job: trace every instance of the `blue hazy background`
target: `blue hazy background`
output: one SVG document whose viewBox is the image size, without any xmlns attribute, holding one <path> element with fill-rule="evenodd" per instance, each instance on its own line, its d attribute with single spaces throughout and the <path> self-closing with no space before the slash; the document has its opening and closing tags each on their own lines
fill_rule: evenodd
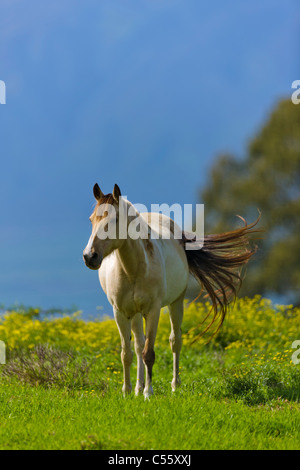
<svg viewBox="0 0 300 470">
<path fill-rule="evenodd" d="M 207 178 L 211 162 L 219 153 L 230 152 L 243 156 L 248 141 L 259 128 L 280 98 L 291 96 L 291 82 L 299 78 L 299 0 L 206 1 L 192 0 L 100 0 L 52 0 L 48 3 L 37 0 L 0 0 L 0 79 L 5 81 L 7 89 L 6 105 L 0 105 L 0 302 L 7 307 L 19 303 L 46 308 L 76 306 L 89 316 L 99 312 L 112 313 L 99 284 L 97 274 L 83 265 L 82 253 L 90 234 L 89 216 L 93 207 L 92 187 L 96 180 L 105 193 L 111 192 L 115 182 L 132 203 L 194 203 L 199 202 L 199 191 Z"/>
</svg>

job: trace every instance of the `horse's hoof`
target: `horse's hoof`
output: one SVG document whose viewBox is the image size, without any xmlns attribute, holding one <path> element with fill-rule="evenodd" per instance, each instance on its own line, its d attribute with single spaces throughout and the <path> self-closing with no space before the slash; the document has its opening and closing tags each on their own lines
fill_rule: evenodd
<svg viewBox="0 0 300 470">
<path fill-rule="evenodd" d="M 125 397 L 131 394 L 132 389 L 133 388 L 129 387 L 124 388 L 124 386 L 122 390 L 123 394 L 123 397 Z"/>
<path fill-rule="evenodd" d="M 152 387 L 146 390 L 144 390 L 144 397 L 146 401 L 148 399 L 149 400 L 151 395 L 153 395 L 153 391 Z"/>
<path fill-rule="evenodd" d="M 135 396 L 138 396 L 143 393 L 144 386 L 143 388 L 143 386 L 139 386 L 135 388 Z"/>
<path fill-rule="evenodd" d="M 172 388 L 172 392 L 175 392 L 178 387 L 180 386 L 181 382 L 181 381 L 178 377 L 175 381 L 175 379 L 173 379 L 171 385 Z"/>
</svg>

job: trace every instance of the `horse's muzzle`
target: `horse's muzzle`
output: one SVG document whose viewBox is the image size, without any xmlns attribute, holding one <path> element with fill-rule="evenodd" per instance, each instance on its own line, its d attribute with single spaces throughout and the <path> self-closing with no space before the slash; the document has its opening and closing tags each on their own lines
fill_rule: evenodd
<svg viewBox="0 0 300 470">
<path fill-rule="evenodd" d="M 97 270 L 99 269 L 101 265 L 102 259 L 101 255 L 100 255 L 95 252 L 91 253 L 83 253 L 83 258 L 85 263 L 87 267 L 93 270 Z"/>
</svg>

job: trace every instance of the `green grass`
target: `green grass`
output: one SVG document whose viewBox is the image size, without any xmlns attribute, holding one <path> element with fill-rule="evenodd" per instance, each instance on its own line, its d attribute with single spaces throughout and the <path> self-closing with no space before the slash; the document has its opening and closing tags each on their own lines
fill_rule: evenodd
<svg viewBox="0 0 300 470">
<path fill-rule="evenodd" d="M 120 374 L 114 374 L 108 384 L 100 379 L 104 376 L 105 356 L 98 365 L 91 356 L 93 366 L 81 381 L 73 382 L 72 369 L 55 384 L 36 384 L 20 382 L 14 376 L 2 377 L 0 400 L 0 449 L 163 449 L 298 449 L 300 439 L 300 416 L 298 403 L 283 397 L 290 390 L 261 384 L 252 378 L 238 379 L 228 369 L 220 366 L 220 356 L 211 351 L 196 356 L 183 350 L 182 359 L 182 387 L 175 393 L 171 393 L 171 353 L 162 351 L 159 357 L 159 347 L 157 353 L 158 358 L 153 378 L 155 394 L 148 402 L 141 397 L 129 396 L 124 399 L 121 393 Z M 80 363 L 80 356 L 78 352 L 75 360 Z M 107 363 L 111 363 L 109 355 Z"/>
<path fill-rule="evenodd" d="M 31 316 L 24 317 L 2 322 L 2 331 L 13 333 L 13 325 L 17 325 L 19 337 L 28 334 L 28 348 L 23 340 L 7 348 L 7 365 L 0 365 L 0 449 L 79 449 L 140 450 L 243 449 L 299 449 L 300 435 L 300 365 L 292 364 L 290 358 L 293 350 L 286 350 L 287 343 L 279 341 L 277 334 L 270 343 L 269 337 L 273 338 L 274 324 L 270 326 L 270 334 L 261 338 L 262 350 L 256 340 L 253 350 L 249 351 L 249 342 L 246 337 L 244 346 L 235 347 L 240 338 L 225 341 L 226 336 L 234 330 L 234 323 L 225 324 L 219 340 L 207 345 L 199 343 L 192 347 L 184 340 L 181 358 L 181 386 L 175 393 L 171 393 L 172 365 L 172 356 L 164 331 L 166 325 L 163 317 L 157 342 L 153 380 L 154 396 L 145 401 L 143 396 L 122 396 L 122 373 L 119 340 L 112 323 L 97 325 L 90 322 L 86 327 L 90 331 L 103 326 L 108 336 L 106 345 L 94 344 L 94 349 L 83 341 L 70 346 L 70 336 L 77 334 L 78 320 L 63 320 L 66 340 L 61 337 L 52 342 L 41 333 L 44 323 L 35 323 Z M 289 340 L 288 331 L 295 331 L 295 324 L 288 323 L 293 316 L 285 314 L 280 329 Z M 261 325 L 260 308 L 256 305 L 256 325 Z M 134 386 L 136 369 L 134 360 L 132 371 L 132 381 Z M 54 325 L 51 321 L 45 330 L 54 329 Z M 111 341 L 107 332 L 111 328 Z M 190 321 L 188 312 L 186 322 Z"/>
<path fill-rule="evenodd" d="M 300 436 L 299 413 L 294 405 L 278 402 L 271 406 L 250 408 L 240 402 L 230 402 L 190 393 L 185 393 L 173 395 L 160 384 L 160 391 L 149 401 L 144 401 L 142 397 L 132 397 L 122 398 L 119 392 L 110 392 L 104 397 L 81 393 L 70 394 L 60 390 L 47 390 L 16 386 L 4 390 L 1 397 L 1 449 L 163 449 L 298 449 Z"/>
</svg>

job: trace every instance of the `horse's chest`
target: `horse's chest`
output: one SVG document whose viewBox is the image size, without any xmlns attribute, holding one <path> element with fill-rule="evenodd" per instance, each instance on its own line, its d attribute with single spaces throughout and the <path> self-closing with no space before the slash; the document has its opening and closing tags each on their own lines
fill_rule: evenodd
<svg viewBox="0 0 300 470">
<path fill-rule="evenodd" d="M 109 301 L 113 307 L 119 311 L 124 313 L 128 318 L 132 318 L 136 313 L 140 313 L 144 314 L 149 308 L 153 294 L 150 284 L 146 279 L 136 280 L 138 279 L 131 280 L 121 274 L 116 270 L 112 269 L 105 273 L 104 271 L 99 273 L 100 282 L 103 289 L 106 294 Z"/>
<path fill-rule="evenodd" d="M 151 296 L 147 295 L 144 290 L 138 284 L 124 283 L 121 288 L 116 292 L 111 292 L 110 299 L 109 299 L 114 307 L 118 310 L 122 312 L 128 318 L 132 318 L 136 313 L 140 313 L 145 314 L 149 309 L 151 302 Z"/>
</svg>

